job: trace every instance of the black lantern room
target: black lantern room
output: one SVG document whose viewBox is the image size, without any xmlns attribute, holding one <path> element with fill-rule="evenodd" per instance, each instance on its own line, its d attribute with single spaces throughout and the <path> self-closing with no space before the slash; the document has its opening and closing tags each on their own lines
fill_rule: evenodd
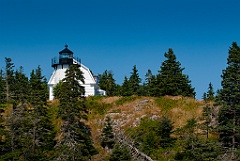
<svg viewBox="0 0 240 161">
<path fill-rule="evenodd" d="M 63 50 L 59 52 L 59 58 L 57 59 L 56 57 L 52 59 L 52 67 L 54 67 L 54 68 L 58 66 L 59 65 L 69 65 L 73 64 L 73 53 L 72 51 L 68 49 L 68 45 L 65 45 L 65 49 L 63 49 Z"/>
</svg>

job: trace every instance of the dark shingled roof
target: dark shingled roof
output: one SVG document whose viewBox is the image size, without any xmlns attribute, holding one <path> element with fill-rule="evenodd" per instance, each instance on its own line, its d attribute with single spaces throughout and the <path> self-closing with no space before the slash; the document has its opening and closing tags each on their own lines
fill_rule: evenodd
<svg viewBox="0 0 240 161">
<path fill-rule="evenodd" d="M 59 52 L 59 54 L 66 53 L 74 54 L 73 53 L 72 51 L 68 49 L 68 45 L 65 45 L 65 49 L 63 49 L 63 50 Z"/>
</svg>

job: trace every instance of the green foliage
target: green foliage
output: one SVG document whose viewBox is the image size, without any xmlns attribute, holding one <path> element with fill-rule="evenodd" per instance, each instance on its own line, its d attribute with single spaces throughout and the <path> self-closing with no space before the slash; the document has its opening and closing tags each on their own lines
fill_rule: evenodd
<svg viewBox="0 0 240 161">
<path fill-rule="evenodd" d="M 13 70 L 14 66 L 14 63 L 12 63 L 12 59 L 10 58 L 5 58 L 5 64 L 6 62 L 5 71 L 5 80 L 6 86 L 5 84 L 6 90 L 6 101 L 8 102 L 10 101 L 12 96 L 13 96 L 12 92 L 14 91 L 14 68 Z"/>
<path fill-rule="evenodd" d="M 147 117 L 144 117 L 141 121 L 139 126 L 131 131 L 132 136 L 130 137 L 135 138 L 136 146 L 146 154 L 150 156 L 151 155 L 155 154 L 159 149 L 164 149 L 168 147 L 171 147 L 174 143 L 174 139 L 170 137 L 171 134 L 173 130 L 173 124 L 170 119 L 164 116 L 161 120 L 152 120 Z"/>
<path fill-rule="evenodd" d="M 100 114 L 102 115 L 106 113 L 108 109 L 109 109 L 113 106 L 112 104 L 104 103 L 104 101 L 101 101 L 105 98 L 101 96 L 90 96 L 92 97 L 88 97 L 85 102 L 86 107 L 87 109 L 95 114 Z"/>
<path fill-rule="evenodd" d="M 7 134 L 7 138 L 3 145 L 4 149 L 9 149 L 1 152 L 4 154 L 0 156 L 6 160 L 18 159 L 16 160 L 50 160 L 50 154 L 55 144 L 54 137 L 55 139 L 55 134 L 52 123 L 49 117 L 47 108 L 41 106 L 33 108 L 27 106 L 27 104 L 20 104 L 13 108 L 12 115 L 8 116 L 6 122 L 5 129 L 11 130 Z"/>
<path fill-rule="evenodd" d="M 0 116 L 1 114 L 0 121 L 0 160 L 6 160 L 5 158 L 7 157 L 3 155 L 5 155 L 11 150 L 11 146 L 10 135 L 9 131 L 5 128 L 4 124 L 5 120 L 6 119 L 2 117 L 3 113 L 4 113 L 6 108 L 5 108 L 1 106 L 0 109 Z"/>
<path fill-rule="evenodd" d="M 175 132 L 179 137 L 181 141 L 182 142 L 178 145 L 180 148 L 180 150 L 178 150 L 175 156 L 175 160 L 186 160 L 193 161 L 191 160 L 198 161 L 212 161 L 219 160 L 219 157 L 221 153 L 220 144 L 214 140 L 207 139 L 202 139 L 197 132 L 199 126 L 196 120 L 197 119 L 192 118 L 192 119 L 187 120 L 187 124 L 183 127 L 176 130 Z"/>
<path fill-rule="evenodd" d="M 105 90 L 108 96 L 112 96 L 116 95 L 116 86 L 115 81 L 113 77 L 113 73 L 110 71 L 105 70 L 103 74 L 101 76 L 100 74 L 99 81 L 99 85 L 101 89 Z"/>
<path fill-rule="evenodd" d="M 129 79 L 126 77 L 125 76 L 124 81 L 122 85 L 122 96 L 126 96 L 137 95 L 139 94 L 141 78 L 139 76 L 138 71 L 136 67 L 136 66 L 135 64 L 132 70 L 131 75 Z"/>
<path fill-rule="evenodd" d="M 42 104 L 46 104 L 46 101 L 48 97 L 48 88 L 46 79 L 42 74 L 42 70 L 40 66 L 37 66 L 39 67 L 35 70 L 32 70 L 31 74 L 30 75 L 29 85 L 30 87 L 30 92 L 28 100 L 32 105 L 35 105 L 40 103 Z"/>
<path fill-rule="evenodd" d="M 201 125 L 201 129 L 206 131 L 206 136 L 207 140 L 209 138 L 209 134 L 213 129 L 214 128 L 211 124 L 211 122 L 213 114 L 213 107 L 208 104 L 207 105 L 203 107 L 202 120 L 204 120 L 203 124 Z"/>
<path fill-rule="evenodd" d="M 236 149 L 240 144 L 240 110 L 240 104 L 239 106 L 240 98 L 240 90 L 239 92 L 240 86 L 240 48 L 237 44 L 236 42 L 232 42 L 232 47 L 230 47 L 227 62 L 228 65 L 224 71 L 223 69 L 222 76 L 222 83 L 221 81 L 222 88 L 219 92 L 218 97 L 218 102 L 221 106 L 219 113 L 219 117 L 218 119 L 219 123 L 219 127 L 220 139 L 225 147 L 228 147 L 232 149 Z"/>
<path fill-rule="evenodd" d="M 91 156 L 97 153 L 97 150 L 93 146 L 90 137 L 91 133 L 89 127 L 80 121 L 83 119 L 87 120 L 87 114 L 86 116 L 87 110 L 84 101 L 82 97 L 85 91 L 83 87 L 79 84 L 80 80 L 84 84 L 84 78 L 82 72 L 77 65 L 71 65 L 69 69 L 66 70 L 66 76 L 63 80 L 63 82 L 59 90 L 59 96 L 60 105 L 58 115 L 62 120 L 62 124 L 61 128 L 62 136 L 61 141 L 57 143 L 55 151 L 55 160 L 88 160 L 92 157 Z"/>
<path fill-rule="evenodd" d="M 130 154 L 130 150 L 125 146 L 120 147 L 119 144 L 116 144 L 114 147 L 114 148 L 111 155 L 110 156 L 109 161 L 131 161 L 132 159 Z"/>
<path fill-rule="evenodd" d="M 184 146 L 184 150 L 180 152 L 177 152 L 174 158 L 175 160 L 198 161 L 219 161 L 221 160 L 219 156 L 220 156 L 221 152 L 220 146 L 217 142 L 213 141 L 204 141 L 200 139 L 196 138 L 193 140 L 188 140 L 186 141 Z"/>
<path fill-rule="evenodd" d="M 61 80 L 59 83 L 55 85 L 53 89 L 54 97 L 57 99 L 59 99 L 61 95 L 61 89 L 63 85 L 63 83 Z"/>
<path fill-rule="evenodd" d="M 172 134 L 173 128 L 173 122 L 171 122 L 171 120 L 165 116 L 163 116 L 163 117 L 160 121 L 158 127 L 158 132 L 157 130 L 159 137 L 160 135 L 160 146 L 164 148 L 169 147 L 171 146 L 173 139 L 169 136 Z"/>
<path fill-rule="evenodd" d="M 27 102 L 28 95 L 29 91 L 29 85 L 28 78 L 23 72 L 23 67 L 20 67 L 20 69 L 16 71 L 15 72 L 14 85 L 15 83 L 14 98 L 17 102 Z"/>
<path fill-rule="evenodd" d="M 163 96 L 168 95 L 175 96 L 179 95 L 186 96 L 195 97 L 195 95 L 194 88 L 191 87 L 190 82 L 191 82 L 188 78 L 188 76 L 183 74 L 182 71 L 185 69 L 180 67 L 181 66 L 180 62 L 176 61 L 176 57 L 172 49 L 170 49 L 167 51 L 169 52 L 164 54 L 167 60 L 165 60 L 162 64 L 160 68 L 159 73 L 157 76 L 157 80 L 156 84 L 159 93 L 155 93 L 154 95 L 159 96 Z"/>
<path fill-rule="evenodd" d="M 132 70 L 131 75 L 129 79 L 129 83 L 131 88 L 127 90 L 130 90 L 132 92 L 131 95 L 138 95 L 139 87 L 140 86 L 139 83 L 141 82 L 141 78 L 139 76 L 138 71 L 136 67 L 136 66 L 135 64 Z"/>
<path fill-rule="evenodd" d="M 137 96 L 124 96 L 126 97 L 122 97 L 115 102 L 117 106 L 118 105 L 123 105 L 123 104 L 131 102 L 137 99 L 139 97 Z"/>
<path fill-rule="evenodd" d="M 6 83 L 4 79 L 3 72 L 3 70 L 0 70 L 0 103 L 5 103 L 6 101 Z"/>
<path fill-rule="evenodd" d="M 156 93 L 158 93 L 156 87 L 156 79 L 155 75 L 153 75 L 151 70 L 149 68 L 145 76 L 145 83 L 144 85 L 145 89 L 145 93 L 141 95 L 150 96 L 155 96 Z"/>
<path fill-rule="evenodd" d="M 214 101 L 215 97 L 214 94 L 215 94 L 213 89 L 213 85 L 211 83 L 210 81 L 207 93 L 204 93 L 203 98 L 203 100 L 208 101 Z"/>
<path fill-rule="evenodd" d="M 178 102 L 178 100 L 174 100 L 166 97 L 158 97 L 160 98 L 156 98 L 155 101 L 155 102 L 159 108 L 160 107 L 163 111 L 168 111 L 177 106 Z"/>
<path fill-rule="evenodd" d="M 125 75 L 124 80 L 124 81 L 122 85 L 121 91 L 121 95 L 124 96 L 131 96 L 132 94 L 130 90 L 129 92 L 130 87 L 131 89 L 130 84 L 128 79 Z"/>
<path fill-rule="evenodd" d="M 115 145 L 114 136 L 113 130 L 112 128 L 111 121 L 110 117 L 107 117 L 105 121 L 105 127 L 103 129 L 102 134 L 102 138 L 101 145 L 103 148 L 108 147 L 109 149 L 113 149 L 114 145 Z"/>
</svg>

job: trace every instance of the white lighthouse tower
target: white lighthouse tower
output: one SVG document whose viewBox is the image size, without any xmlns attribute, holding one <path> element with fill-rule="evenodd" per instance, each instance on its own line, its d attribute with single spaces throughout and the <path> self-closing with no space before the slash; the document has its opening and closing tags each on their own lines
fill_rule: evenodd
<svg viewBox="0 0 240 161">
<path fill-rule="evenodd" d="M 81 81 L 80 83 L 85 89 L 85 96 L 102 95 L 106 95 L 106 93 L 105 91 L 100 89 L 97 83 L 98 79 L 97 76 L 93 76 L 93 75 L 89 69 L 81 63 L 78 59 L 73 57 L 73 53 L 72 51 L 68 49 L 68 45 L 65 45 L 65 49 L 59 52 L 59 56 L 52 59 L 52 66 L 54 69 L 54 70 L 48 83 L 49 91 L 49 100 L 53 100 L 54 98 L 53 90 L 54 86 L 60 82 L 64 77 L 65 79 L 65 73 L 68 68 L 73 64 L 78 64 L 80 69 L 83 73 L 85 83 L 83 85 Z"/>
</svg>

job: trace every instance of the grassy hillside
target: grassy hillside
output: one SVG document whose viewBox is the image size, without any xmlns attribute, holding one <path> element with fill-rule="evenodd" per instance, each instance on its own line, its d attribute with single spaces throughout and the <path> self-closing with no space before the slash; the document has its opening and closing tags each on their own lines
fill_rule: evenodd
<svg viewBox="0 0 240 161">
<path fill-rule="evenodd" d="M 127 131 L 132 128 L 139 126 L 142 118 L 147 117 L 153 120 L 160 120 L 163 116 L 167 116 L 173 122 L 174 130 L 182 127 L 186 125 L 188 120 L 195 118 L 199 123 L 201 122 L 202 112 L 205 102 L 196 100 L 192 98 L 189 98 L 180 96 L 174 97 L 170 96 L 160 97 L 162 98 L 145 97 L 131 96 L 129 97 L 92 97 L 89 103 L 90 112 L 89 113 L 89 119 L 87 123 L 91 128 L 92 132 L 92 136 L 95 144 L 100 152 L 98 156 L 95 156 L 93 160 L 101 160 L 109 154 L 105 150 L 101 148 L 100 144 L 101 140 L 101 131 L 104 126 L 104 120 L 108 115 L 112 120 L 112 125 L 115 132 L 122 131 Z"/>
<path fill-rule="evenodd" d="M 105 118 L 110 117 L 112 121 L 112 126 L 115 133 L 123 132 L 129 137 L 134 140 L 133 135 L 134 137 L 139 127 L 143 126 L 143 128 L 147 129 L 151 129 L 151 126 L 154 127 L 155 122 L 145 122 L 145 124 L 141 125 L 142 121 L 146 118 L 150 120 L 161 120 L 165 116 L 169 118 L 173 123 L 173 131 L 180 129 L 186 125 L 188 120 L 193 118 L 200 124 L 204 121 L 201 119 L 202 115 L 203 107 L 205 106 L 205 102 L 196 100 L 192 98 L 177 96 L 176 97 L 168 96 L 158 98 L 150 97 L 141 97 L 137 96 L 123 97 L 103 97 L 95 96 L 87 98 L 86 105 L 88 109 L 88 121 L 84 121 L 91 129 L 92 137 L 94 145 L 98 150 L 99 154 L 94 156 L 92 160 L 96 161 L 107 160 L 110 153 L 110 151 L 102 148 L 100 144 L 102 136 L 101 137 L 102 131 L 105 125 Z M 177 152 L 182 150 L 182 140 L 178 139 L 179 135 L 175 132 L 170 136 L 176 140 L 177 140 L 172 147 L 164 149 L 158 148 L 149 154 L 152 159 L 157 160 L 172 160 Z M 61 137 L 61 133 L 60 128 L 63 121 L 57 117 L 57 112 L 59 109 L 58 104 L 59 106 L 59 101 L 49 102 L 49 110 L 56 134 L 55 140 L 58 141 Z M 12 105 L 7 105 L 4 107 L 5 111 L 1 116 L 5 117 L 11 113 Z M 204 138 L 204 132 L 198 130 L 197 133 L 203 133 L 199 136 Z M 211 135 L 212 139 L 216 136 L 218 135 Z M 150 130 L 146 132 L 150 132 Z"/>
</svg>

